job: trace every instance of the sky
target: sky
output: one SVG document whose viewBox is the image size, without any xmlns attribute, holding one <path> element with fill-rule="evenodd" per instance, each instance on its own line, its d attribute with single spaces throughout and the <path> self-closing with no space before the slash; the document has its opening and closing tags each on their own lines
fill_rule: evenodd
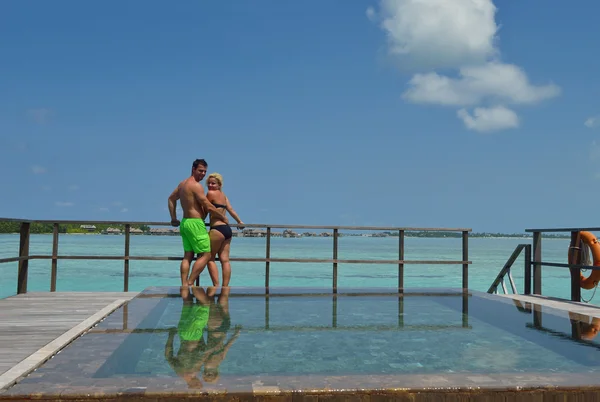
<svg viewBox="0 0 600 402">
<path fill-rule="evenodd" d="M 194 158 L 206 158 L 209 171 L 223 174 L 223 190 L 245 223 L 471 228 L 477 232 L 519 232 L 536 227 L 599 226 L 597 211 L 600 179 L 600 68 L 598 16 L 600 1 L 582 0 L 569 7 L 563 0 L 529 1 L 499 0 L 407 0 L 201 1 L 107 0 L 103 2 L 7 0 L 0 2 L 0 189 L 0 217 L 46 219 L 168 221 L 167 198 L 179 182 L 189 176 Z"/>
</svg>

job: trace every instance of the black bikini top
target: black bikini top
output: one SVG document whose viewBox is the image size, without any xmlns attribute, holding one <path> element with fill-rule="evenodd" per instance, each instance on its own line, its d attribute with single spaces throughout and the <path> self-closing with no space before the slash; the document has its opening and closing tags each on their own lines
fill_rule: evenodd
<svg viewBox="0 0 600 402">
<path fill-rule="evenodd" d="M 217 208 L 222 208 L 226 209 L 227 207 L 227 206 L 223 204 L 219 204 L 214 202 L 211 203 Z"/>
</svg>

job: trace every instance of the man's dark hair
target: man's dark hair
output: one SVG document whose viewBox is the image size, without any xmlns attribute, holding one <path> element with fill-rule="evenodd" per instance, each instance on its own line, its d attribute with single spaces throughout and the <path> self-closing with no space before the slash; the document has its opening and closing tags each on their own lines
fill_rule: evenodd
<svg viewBox="0 0 600 402">
<path fill-rule="evenodd" d="M 203 159 L 196 159 L 193 163 L 192 168 L 195 169 L 200 165 L 207 167 L 207 162 Z"/>
</svg>

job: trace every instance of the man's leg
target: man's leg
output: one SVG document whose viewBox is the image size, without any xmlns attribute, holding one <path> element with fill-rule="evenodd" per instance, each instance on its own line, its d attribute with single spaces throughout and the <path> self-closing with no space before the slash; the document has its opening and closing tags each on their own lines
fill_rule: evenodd
<svg viewBox="0 0 600 402">
<path fill-rule="evenodd" d="M 187 282 L 187 286 L 194 286 L 195 279 L 197 279 L 204 269 L 211 257 L 211 252 L 206 252 L 201 255 L 203 256 L 197 258 L 193 265 L 191 274 Z"/>
<path fill-rule="evenodd" d="M 185 251 L 183 259 L 180 265 L 181 282 L 183 286 L 187 287 L 188 285 L 188 276 L 191 262 L 194 256 L 194 252 L 192 251 Z"/>
</svg>

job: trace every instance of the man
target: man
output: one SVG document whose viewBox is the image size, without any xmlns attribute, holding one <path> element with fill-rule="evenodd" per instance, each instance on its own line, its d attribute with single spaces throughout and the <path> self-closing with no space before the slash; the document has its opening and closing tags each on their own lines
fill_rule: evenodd
<svg viewBox="0 0 600 402">
<path fill-rule="evenodd" d="M 180 268 L 182 286 L 194 286 L 194 282 L 199 276 L 211 258 L 210 239 L 204 221 L 209 212 L 218 219 L 226 219 L 223 215 L 210 203 L 204 194 L 204 190 L 200 182 L 207 173 L 207 162 L 203 159 L 196 159 L 193 163 L 191 176 L 181 182 L 168 198 L 168 206 L 171 218 L 171 224 L 176 227 L 180 225 L 180 234 L 182 238 L 184 251 L 184 257 L 181 263 Z M 181 222 L 177 219 L 176 212 L 177 200 L 180 200 L 183 211 L 183 218 Z M 195 254 L 200 254 L 193 266 L 191 274 L 188 278 L 191 262 Z"/>
</svg>

